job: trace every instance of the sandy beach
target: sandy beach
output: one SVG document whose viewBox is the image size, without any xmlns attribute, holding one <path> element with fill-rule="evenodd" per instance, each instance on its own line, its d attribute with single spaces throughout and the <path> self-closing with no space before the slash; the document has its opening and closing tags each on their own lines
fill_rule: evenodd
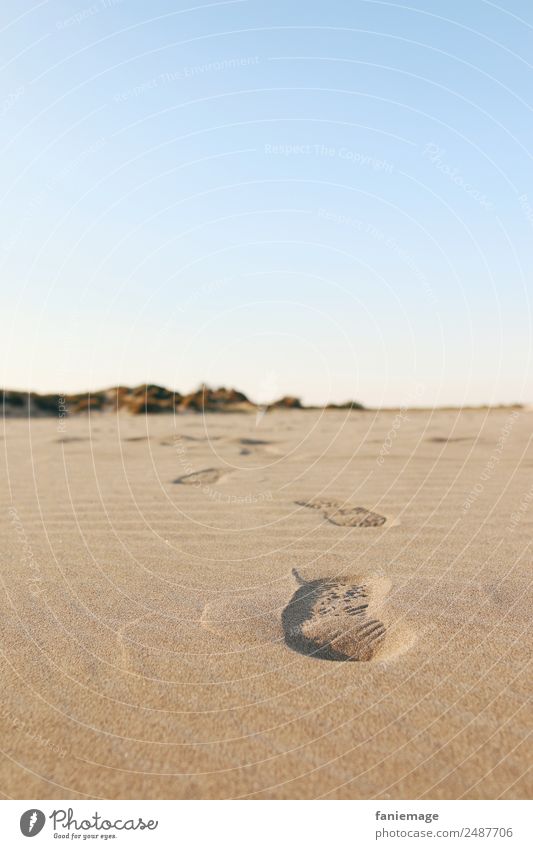
<svg viewBox="0 0 533 849">
<path fill-rule="evenodd" d="M 531 716 L 527 703 L 527 668 L 531 653 L 532 411 L 507 409 L 494 410 L 369 412 L 304 410 L 225 414 L 139 415 L 103 413 L 58 419 L 5 420 L 0 442 L 2 555 L 2 739 L 1 786 L 4 798 L 242 798 L 511 799 L 528 797 L 526 735 Z"/>
</svg>

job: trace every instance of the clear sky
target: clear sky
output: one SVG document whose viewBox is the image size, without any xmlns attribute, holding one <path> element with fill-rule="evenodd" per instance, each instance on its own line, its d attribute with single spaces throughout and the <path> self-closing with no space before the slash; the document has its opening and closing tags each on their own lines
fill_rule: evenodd
<svg viewBox="0 0 533 849">
<path fill-rule="evenodd" d="M 0 10 L 0 263 L 2 268 L 0 386 L 61 392 L 154 381 L 187 392 L 202 382 L 235 386 L 261 402 L 287 393 L 301 395 L 308 404 L 356 398 L 369 405 L 494 403 L 533 400 L 532 362 L 533 158 L 533 6 L 529 0 L 414 0 L 409 4 L 370 0 L 198 2 L 175 0 L 3 0 Z"/>
</svg>

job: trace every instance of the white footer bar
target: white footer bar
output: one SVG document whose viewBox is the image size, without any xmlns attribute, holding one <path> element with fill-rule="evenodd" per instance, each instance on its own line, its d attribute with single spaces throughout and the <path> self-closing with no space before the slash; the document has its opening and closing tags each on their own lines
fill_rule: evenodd
<svg viewBox="0 0 533 849">
<path fill-rule="evenodd" d="M 533 830 L 531 826 L 531 803 L 519 801 L 269 801 L 56 801 L 10 801 L 0 802 L 1 843 L 7 847 L 17 846 L 36 847 L 68 845 L 134 847 L 179 847 L 185 849 L 297 849 L 329 849 L 333 846 L 357 849 L 369 847 L 433 847 L 439 849 L 480 846 L 525 849 L 533 846 Z"/>
</svg>

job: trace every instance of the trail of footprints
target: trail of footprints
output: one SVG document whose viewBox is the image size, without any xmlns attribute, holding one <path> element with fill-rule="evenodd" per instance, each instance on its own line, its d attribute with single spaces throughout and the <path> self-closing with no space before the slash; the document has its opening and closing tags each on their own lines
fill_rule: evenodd
<svg viewBox="0 0 533 849">
<path fill-rule="evenodd" d="M 174 480 L 174 484 L 194 485 L 192 486 L 211 485 L 217 483 L 221 478 L 230 473 L 232 469 L 223 469 L 211 467 L 179 476 Z M 272 443 L 267 440 L 244 437 L 231 441 L 237 443 L 240 447 L 240 454 L 245 455 L 251 454 L 258 450 L 270 451 Z M 192 437 L 181 437 L 183 438 L 192 439 Z M 213 437 L 219 440 L 220 437 Z"/>
<path fill-rule="evenodd" d="M 292 572 L 299 586 L 281 612 L 281 626 L 284 642 L 293 651 L 321 660 L 367 662 L 379 657 L 390 656 L 410 644 L 411 639 L 407 629 L 395 629 L 395 639 L 390 641 L 387 621 L 392 613 L 382 604 L 391 584 L 386 578 L 346 576 L 305 581 L 294 568 Z M 320 511 L 325 518 L 334 525 L 349 527 L 380 527 L 387 521 L 386 517 L 362 507 L 333 500 L 312 499 L 296 501 L 298 505 Z M 229 626 L 234 614 L 217 605 L 208 604 L 203 612 L 202 625 L 216 633 L 224 633 Z M 174 483 L 197 486 L 215 484 L 225 473 L 218 468 L 207 468 L 177 477 Z M 276 640 L 275 627 L 271 617 L 259 616 L 244 616 L 253 632 L 273 629 L 272 638 Z M 243 438 L 238 441 L 242 447 L 242 453 L 247 453 L 255 448 L 269 445 L 267 441 Z"/>
<path fill-rule="evenodd" d="M 339 661 L 370 661 L 381 646 L 386 637 L 386 625 L 372 613 L 389 587 L 388 583 L 377 578 L 366 584 L 355 578 L 344 577 L 306 581 L 301 578 L 297 571 L 293 569 L 293 574 L 300 585 L 281 615 L 286 644 L 293 650 L 316 658 Z"/>
</svg>

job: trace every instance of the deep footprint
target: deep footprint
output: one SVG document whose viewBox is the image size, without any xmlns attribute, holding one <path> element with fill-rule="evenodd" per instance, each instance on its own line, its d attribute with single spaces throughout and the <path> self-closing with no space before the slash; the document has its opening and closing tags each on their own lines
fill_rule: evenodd
<svg viewBox="0 0 533 849">
<path fill-rule="evenodd" d="M 355 507 L 334 501 L 319 499 L 314 499 L 309 501 L 295 501 L 296 504 L 313 509 L 320 510 L 325 518 L 332 523 L 339 526 L 358 527 L 378 527 L 384 524 L 387 520 L 385 517 L 361 507 Z"/>
<path fill-rule="evenodd" d="M 367 581 L 355 578 L 344 577 L 306 581 L 293 569 L 293 574 L 300 585 L 281 614 L 285 641 L 288 647 L 300 653 L 321 659 L 336 661 L 370 661 L 381 647 L 386 637 L 386 625 L 378 618 L 374 617 L 372 609 L 378 605 L 389 584 L 374 578 Z"/>
</svg>

